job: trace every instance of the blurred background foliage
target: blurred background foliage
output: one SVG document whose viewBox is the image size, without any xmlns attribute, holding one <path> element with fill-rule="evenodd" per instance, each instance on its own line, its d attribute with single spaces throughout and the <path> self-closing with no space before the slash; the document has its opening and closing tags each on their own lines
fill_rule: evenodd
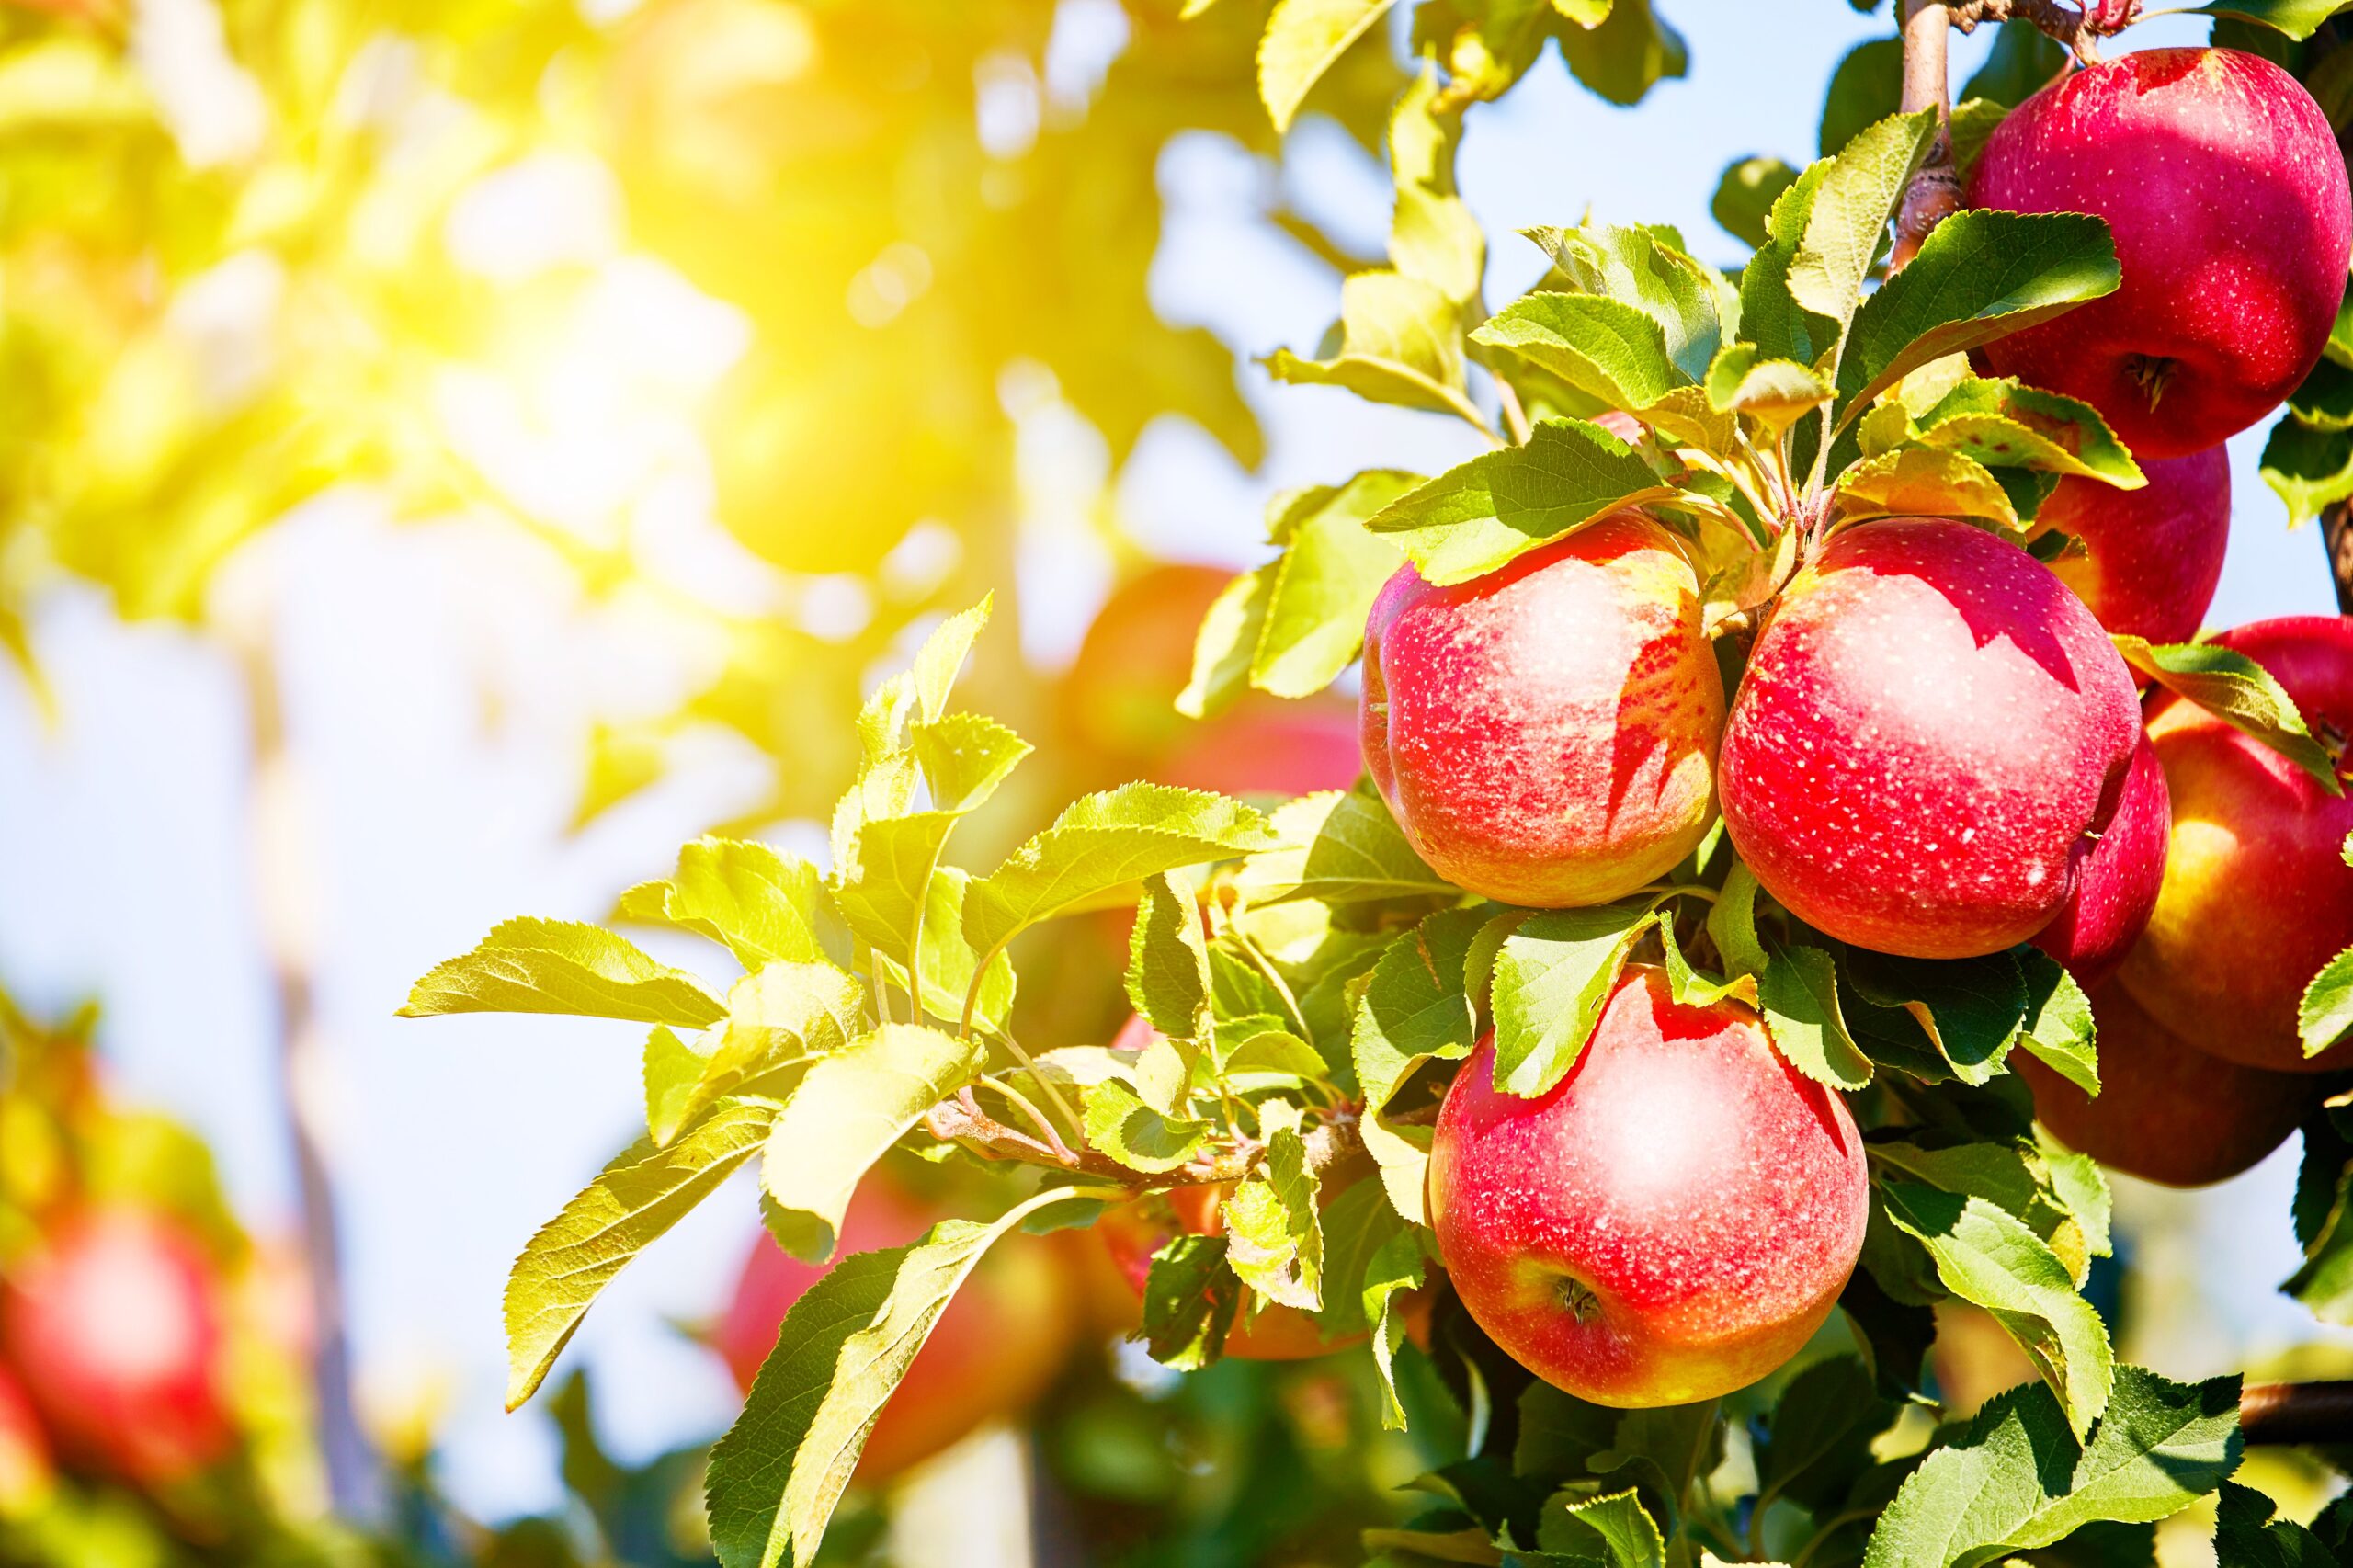
<svg viewBox="0 0 2353 1568">
<path fill-rule="evenodd" d="M 1228 347 L 1154 311 L 1163 152 L 1185 132 L 1212 131 L 1270 161 L 1284 143 L 1258 100 L 1255 61 L 1267 0 L 21 0 L 0 7 L 0 642 L 44 704 L 50 689 L 29 629 L 45 593 L 72 581 L 97 586 L 118 615 L 216 634 L 246 674 L 262 859 L 288 813 L 269 582 L 224 574 L 244 545 L 321 496 L 358 491 L 397 517 L 490 517 L 565 564 L 585 604 L 625 608 L 650 638 L 708 646 L 705 676 L 682 702 L 597 723 L 580 769 L 575 829 L 662 777 L 682 735 L 717 725 L 758 749 L 770 782 L 732 825 L 822 817 L 854 764 L 852 720 L 871 670 L 947 609 L 993 590 L 1014 619 L 1025 427 L 1081 428 L 1102 454 L 1087 513 L 1125 582 L 1058 687 L 1023 677 L 1017 637 L 997 638 L 975 676 L 986 707 L 1053 741 L 1027 785 L 1044 797 L 1141 774 L 1242 792 L 1295 793 L 1354 777 L 1350 710 L 1248 701 L 1204 726 L 1174 714 L 1196 626 L 1223 574 L 1153 564 L 1108 523 L 1119 472 L 1155 420 L 1189 420 L 1246 470 L 1265 449 Z M 90 1008 L 50 1027 L 0 1006 L 0 1273 L 24 1299 L 95 1229 L 135 1228 L 184 1314 L 142 1329 L 201 1344 L 203 1375 L 171 1394 L 188 1441 L 162 1458 L 76 1427 L 74 1388 L 0 1357 L 0 1562 L 138 1568 L 173 1563 L 664 1564 L 705 1562 L 695 1449 L 626 1466 L 598 1446 L 584 1378 L 554 1395 L 567 1509 L 494 1528 L 468 1520 L 439 1488 L 431 1387 L 369 1414 L 368 1476 L 336 1475 L 334 1424 L 353 1420 L 339 1350 L 332 1199 L 320 1177 L 298 1236 L 251 1237 L 223 1202 L 204 1145 L 176 1123 L 119 1105 L 92 1058 Z M 1036 1526 L 1049 1556 L 1149 1563 L 1352 1560 L 1363 1525 L 1408 1511 L 1388 1490 L 1433 1462 L 1429 1438 L 1370 1440 L 1363 1369 L 1233 1363 L 1176 1388 L 1114 1360 L 1077 1312 L 1035 1436 L 1045 1482 Z M 1638 0 L 1601 25 L 1552 0 L 1431 0 L 1354 41 L 1303 103 L 1380 163 L 1408 50 L 1440 61 L 1454 104 L 1498 96 L 1556 39 L 1574 75 L 1614 104 L 1683 69 L 1683 41 Z M 259 915 L 279 979 L 288 1124 L 300 1147 L 308 953 L 301 896 L 264 875 Z M 1109 1032 L 1124 933 L 1112 921 L 1029 994 L 1041 1029 Z M 1370 266 L 1267 184 L 1264 216 L 1336 275 Z M 891 1525 L 872 1502 L 827 1547 L 842 1561 L 892 1559 Z M 1433 1375 L 1409 1376 L 1440 1436 L 1463 1419 Z M 714 517 L 733 545 L 719 550 L 679 517 Z M 1074 1301 L 1101 1283 L 1058 1258 Z"/>
</svg>

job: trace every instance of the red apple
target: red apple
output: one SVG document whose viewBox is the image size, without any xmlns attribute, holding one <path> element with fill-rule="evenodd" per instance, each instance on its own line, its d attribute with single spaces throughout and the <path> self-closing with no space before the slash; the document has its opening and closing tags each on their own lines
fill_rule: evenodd
<svg viewBox="0 0 2353 1568">
<path fill-rule="evenodd" d="M 1847 943 L 1904 956 L 1948 960 L 1997 951 L 2036 935 L 2070 899 L 2079 843 L 2108 826 L 2140 733 L 2137 692 L 2128 669 L 2090 611 L 2023 549 L 1961 522 L 1931 518 L 1874 521 L 1838 532 L 1783 592 L 1755 647 L 1726 729 L 1720 776 L 1727 831 L 1761 885 L 1803 921 Z"/>
<path fill-rule="evenodd" d="M 55 1474 L 47 1437 L 25 1389 L 5 1367 L 0 1365 L 0 1521 L 25 1512 L 47 1494 Z"/>
<path fill-rule="evenodd" d="M 2171 790 L 2172 824 L 2162 891 L 2146 932 L 2120 971 L 2122 983 L 2151 1014 L 2200 1049 L 2252 1066 L 2299 1072 L 2353 1065 L 2353 1042 L 2307 1061 L 2297 1038 L 2297 1005 L 2307 983 L 2336 952 L 2353 942 L 2353 872 L 2339 853 L 2353 823 L 2353 797 L 2334 797 L 2288 759 L 2190 703 L 2162 697 L 2153 704 L 2148 731 Z M 2293 617 L 2258 622 L 2218 635 L 2213 642 L 2250 655 L 2279 681 L 2317 735 L 2353 733 L 2353 618 Z"/>
<path fill-rule="evenodd" d="M 1168 760 L 1151 770 L 1156 781 L 1244 797 L 1256 795 L 1292 797 L 1322 790 L 1349 789 L 1363 767 L 1356 714 L 1345 704 L 1319 701 L 1283 701 L 1279 710 L 1250 703 L 1206 722 Z"/>
<path fill-rule="evenodd" d="M 1696 575 L 1669 533 L 1642 514 L 1621 511 L 1467 584 L 1434 588 L 1409 563 L 1385 585 L 1368 619 L 1361 710 L 1364 761 L 1405 834 L 1432 867 L 1469 891 L 1531 907 L 1599 904 L 1628 893 L 1670 869 L 1697 845 L 1713 815 L 1713 765 L 1725 710 L 1720 673 L 1702 629 Z"/>
<path fill-rule="evenodd" d="M 2037 513 L 2037 527 L 2075 535 L 2084 540 L 2089 555 L 2060 560 L 2051 568 L 2090 608 L 2108 631 L 2144 637 L 2154 643 L 2186 642 L 2198 633 L 2219 581 L 2228 543 L 2231 497 L 2227 454 L 2220 446 L 2181 458 L 2143 461 L 2148 484 L 2129 492 L 2082 476 L 2063 478 Z"/>
<path fill-rule="evenodd" d="M 211 1262 L 196 1242 L 172 1221 L 147 1211 L 117 1208 L 78 1216 L 52 1229 L 41 1249 L 13 1268 L 0 1295 L 0 1343 L 50 1429 L 66 1452 L 142 1483 L 159 1483 L 184 1478 L 226 1454 L 235 1440 L 223 1390 L 221 1287 Z"/>
<path fill-rule="evenodd" d="M 1454 1290 L 1483 1331 L 1530 1371 L 1583 1399 L 1623 1408 L 1703 1401 L 1753 1382 L 1790 1359 L 1824 1320 L 1859 1258 L 1870 1212 L 1863 1142 L 1842 1099 L 1777 1056 L 1756 1015 L 1733 1002 L 1699 1009 L 1674 1005 L 1663 970 L 1641 964 L 1625 971 L 1581 1057 L 1561 1083 L 1537 1098 L 1518 1098 L 1495 1087 L 1492 1036 L 1467 1061 L 1442 1106 L 1427 1175 L 1431 1220 Z"/>
<path fill-rule="evenodd" d="M 1047 1238 L 1015 1234 L 993 1246 L 943 1313 L 869 1436 L 857 1473 L 869 1483 L 886 1480 L 961 1439 L 989 1421 L 1017 1414 L 1035 1400 L 1059 1370 L 1074 1329 L 1067 1280 Z M 791 1259 L 764 1232 L 756 1238 L 731 1301 L 711 1337 L 740 1387 L 747 1390 L 776 1343 L 786 1312 L 827 1270 Z M 872 1251 L 913 1243 L 946 1214 L 918 1201 L 879 1173 L 862 1183 L 844 1220 L 839 1253 Z"/>
<path fill-rule="evenodd" d="M 1995 370 L 2092 403 L 2141 458 L 2177 457 L 2215 446 L 2277 408 L 2317 362 L 2346 290 L 2353 226 L 2345 162 L 2325 114 L 2290 74 L 2257 56 L 2228 50 L 2176 48 L 2143 51 L 2067 74 L 2027 99 L 1995 129 L 1972 175 L 1969 205 L 2018 211 L 2095 213 L 2109 223 L 2123 277 L 2116 292 L 1984 347 Z"/>
<path fill-rule="evenodd" d="M 1075 744 L 1122 767 L 1141 767 L 1186 743 L 1200 727 L 1176 711 L 1174 701 L 1188 682 L 1199 628 L 1213 602 L 1231 580 L 1232 574 L 1198 564 L 1156 564 L 1127 581 L 1113 592 L 1089 626 L 1056 697 L 1062 726 Z"/>
<path fill-rule="evenodd" d="M 2253 1167 L 2295 1131 L 2314 1096 L 2313 1081 L 2306 1075 L 2254 1069 L 2211 1055 L 2156 1022 L 2120 987 L 2109 984 L 2093 994 L 2102 1091 L 2094 1098 L 2021 1050 L 2008 1059 L 2033 1091 L 2037 1118 L 2063 1143 L 2118 1170 L 2170 1187 L 2197 1187 L 2221 1181 Z"/>
<path fill-rule="evenodd" d="M 2165 774 L 2145 734 L 2137 744 L 2115 812 L 2097 838 L 2080 841 L 2072 894 L 2051 923 L 2034 937 L 2035 944 L 2062 963 L 2086 988 L 2112 976 L 2145 927 L 2155 906 L 2163 879 L 2171 818 Z"/>
</svg>

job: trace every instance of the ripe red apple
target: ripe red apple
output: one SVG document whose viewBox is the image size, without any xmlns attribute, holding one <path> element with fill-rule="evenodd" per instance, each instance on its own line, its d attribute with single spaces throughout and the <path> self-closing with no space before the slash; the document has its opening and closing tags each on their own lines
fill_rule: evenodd
<svg viewBox="0 0 2353 1568">
<path fill-rule="evenodd" d="M 1200 727 L 1176 711 L 1174 701 L 1188 682 L 1199 626 L 1232 574 L 1202 564 L 1166 563 L 1151 567 L 1116 587 L 1090 624 L 1058 691 L 1056 702 L 1061 726 L 1074 744 L 1120 767 L 1136 768 L 1165 756 Z"/>
<path fill-rule="evenodd" d="M 2089 555 L 2054 562 L 2051 570 L 2083 599 L 2106 629 L 2163 643 L 2188 642 L 2200 629 L 2223 568 L 2230 521 L 2230 481 L 2226 451 L 2220 446 L 2177 459 L 2143 460 L 2148 484 L 2127 492 L 2085 477 L 2063 478 L 2036 515 L 2038 528 L 2075 535 L 2084 540 Z"/>
<path fill-rule="evenodd" d="M 0 1521 L 23 1513 L 47 1494 L 55 1474 L 47 1437 L 25 1389 L 5 1366 L 0 1366 Z"/>
<path fill-rule="evenodd" d="M 992 1247 L 943 1313 L 869 1436 L 857 1473 L 869 1483 L 885 1480 L 950 1446 L 991 1420 L 1013 1415 L 1029 1405 L 1054 1377 L 1072 1341 L 1074 1310 L 1066 1278 L 1047 1238 L 1015 1234 Z M 712 1343 L 745 1392 L 775 1345 L 789 1308 L 827 1270 L 791 1259 L 764 1232 L 756 1238 L 729 1305 L 712 1332 Z M 838 1252 L 845 1254 L 898 1246 L 915 1241 L 945 1214 L 917 1200 L 879 1172 L 862 1183 L 845 1217 Z"/>
<path fill-rule="evenodd" d="M 2111 976 L 2146 927 L 2160 893 L 2171 823 L 2170 806 L 2164 772 L 2145 734 L 2138 742 L 2115 812 L 2097 838 L 2080 840 L 2072 894 L 2051 923 L 2034 937 L 2035 944 L 2061 962 L 2080 983 L 2089 988 Z"/>
<path fill-rule="evenodd" d="M 2153 1015 L 2198 1048 L 2242 1063 L 2283 1071 L 2310 1071 L 2353 1065 L 2353 1042 L 2305 1060 L 2297 1037 L 2297 1008 L 2304 986 L 2336 952 L 2353 941 L 2353 874 L 2339 852 L 2353 822 L 2353 797 L 2334 797 L 2286 758 L 2192 704 L 2164 697 L 2154 702 L 2148 730 L 2172 793 L 2172 824 L 2162 891 L 2146 932 L 2120 971 L 2122 983 Z M 2292 617 L 2257 622 L 2218 635 L 2213 642 L 2252 656 L 2277 678 L 2320 736 L 2353 734 L 2353 618 Z"/>
<path fill-rule="evenodd" d="M 223 1393 L 221 1285 L 211 1262 L 194 1240 L 173 1221 L 145 1210 L 113 1209 L 80 1215 L 52 1229 L 40 1249 L 14 1268 L 0 1293 L 0 1343 L 50 1429 L 66 1452 L 142 1483 L 159 1483 L 185 1477 L 225 1455 L 236 1440 Z"/>
<path fill-rule="evenodd" d="M 1168 760 L 1151 770 L 1156 781 L 1243 797 L 1257 795 L 1293 797 L 1321 790 L 1350 789 L 1362 767 L 1357 715 L 1343 703 L 1318 701 L 1282 701 L 1279 710 L 1249 703 L 1205 722 Z"/>
<path fill-rule="evenodd" d="M 2093 994 L 2102 1091 L 2094 1098 L 2021 1050 L 2009 1062 L 2032 1088 L 2038 1119 L 2063 1143 L 2119 1171 L 2173 1187 L 2204 1186 L 2240 1174 L 2261 1161 L 2297 1128 L 2316 1093 L 2310 1076 L 2247 1067 L 2210 1054 L 2161 1025 L 2118 986 L 2109 984 Z"/>
<path fill-rule="evenodd" d="M 2143 51 L 2067 74 L 2018 105 L 1995 129 L 1972 175 L 1969 205 L 2018 211 L 2095 213 L 2110 224 L 2123 280 L 2116 292 L 1984 347 L 1995 370 L 2092 403 L 2140 458 L 2174 458 L 2215 446 L 2275 409 L 2316 364 L 2346 289 L 2353 225 L 2345 163 L 2325 114 L 2290 74 L 2258 57 L 2229 50 L 2178 48 Z"/>
<path fill-rule="evenodd" d="M 1702 631 L 1696 574 L 1665 529 L 1636 512 L 1620 512 L 1471 583 L 1434 588 L 1409 563 L 1385 585 L 1368 619 L 1361 710 L 1364 761 L 1404 832 L 1429 864 L 1467 890 L 1532 907 L 1586 905 L 1620 898 L 1668 869 L 1696 845 L 1713 816 L 1713 765 L 1725 710 L 1721 675 Z"/>
<path fill-rule="evenodd" d="M 2137 692 L 2128 669 L 2090 611 L 2023 549 L 1967 524 L 1945 519 L 1890 519 L 1840 531 L 1786 587 L 1756 644 L 1725 733 L 1720 775 L 1728 834 L 1762 885 L 1802 920 L 1843 941 L 1890 953 L 1942 960 L 1995 952 L 2036 935 L 2070 898 L 2079 842 L 2108 825 L 2140 733 Z"/>
<path fill-rule="evenodd" d="M 1495 1087 L 1492 1036 L 1467 1061 L 1443 1103 L 1428 1169 L 1428 1200 L 1437 1239 L 1455 1290 L 1483 1330 L 1531 1371 L 1580 1398 L 1623 1408 L 1706 1400 L 1756 1381 L 1795 1355 L 1827 1315 L 1859 1256 L 1869 1212 L 1864 1144 L 1842 1099 L 1777 1056 L 1756 1013 L 1733 1002 L 1701 1009 L 1674 1005 L 1663 970 L 1640 964 L 1625 971 L 1583 1053 L 1562 1083 L 1537 1098 L 1518 1098 Z"/>
<path fill-rule="evenodd" d="M 1131 1333 L 1154 1255 L 1179 1233 L 1208 1236 L 1222 1233 L 1222 1203 L 1229 1187 L 1210 1184 L 1149 1195 L 1104 1214 L 1092 1228 L 1110 1263 L 1133 1295 L 1121 1329 Z M 1364 1333 L 1326 1340 L 1310 1313 L 1292 1307 L 1253 1300 L 1245 1301 L 1223 1344 L 1224 1356 L 1251 1360 L 1296 1360 L 1323 1355 L 1362 1342 Z"/>
</svg>

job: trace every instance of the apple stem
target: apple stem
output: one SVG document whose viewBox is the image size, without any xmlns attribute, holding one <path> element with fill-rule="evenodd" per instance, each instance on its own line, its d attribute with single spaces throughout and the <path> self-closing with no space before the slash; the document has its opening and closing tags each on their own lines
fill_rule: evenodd
<svg viewBox="0 0 2353 1568">
<path fill-rule="evenodd" d="M 2321 531 L 2340 611 L 2353 615 L 2353 501 L 2340 501 L 2328 505 L 2320 515 Z"/>
</svg>

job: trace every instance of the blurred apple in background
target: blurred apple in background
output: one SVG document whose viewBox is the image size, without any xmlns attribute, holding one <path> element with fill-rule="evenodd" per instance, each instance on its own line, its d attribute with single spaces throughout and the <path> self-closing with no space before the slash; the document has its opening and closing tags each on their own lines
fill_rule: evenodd
<svg viewBox="0 0 2353 1568">
<path fill-rule="evenodd" d="M 1015 1233 L 991 1248 L 945 1311 L 869 1437 L 857 1473 L 869 1483 L 885 1481 L 996 1420 L 1019 1414 L 1052 1381 L 1073 1343 L 1076 1316 L 1070 1278 L 1050 1238 Z M 764 1233 L 756 1237 L 725 1312 L 711 1331 L 711 1343 L 746 1392 L 775 1344 L 787 1312 L 829 1267 L 793 1260 Z M 916 1241 L 938 1221 L 956 1214 L 955 1208 L 924 1202 L 882 1169 L 864 1180 L 845 1217 L 836 1256 L 896 1247 Z"/>
<path fill-rule="evenodd" d="M 52 1228 L 40 1250 L 13 1266 L 0 1294 L 0 1345 L 58 1442 L 68 1454 L 148 1485 L 179 1479 L 226 1455 L 235 1441 L 223 1394 L 222 1284 L 204 1249 L 174 1222 L 150 1211 L 115 1208 L 83 1214 Z"/>
<path fill-rule="evenodd" d="M 0 1520 L 26 1510 L 48 1494 L 54 1474 L 48 1440 L 26 1390 L 8 1370 L 0 1367 Z"/>
</svg>

